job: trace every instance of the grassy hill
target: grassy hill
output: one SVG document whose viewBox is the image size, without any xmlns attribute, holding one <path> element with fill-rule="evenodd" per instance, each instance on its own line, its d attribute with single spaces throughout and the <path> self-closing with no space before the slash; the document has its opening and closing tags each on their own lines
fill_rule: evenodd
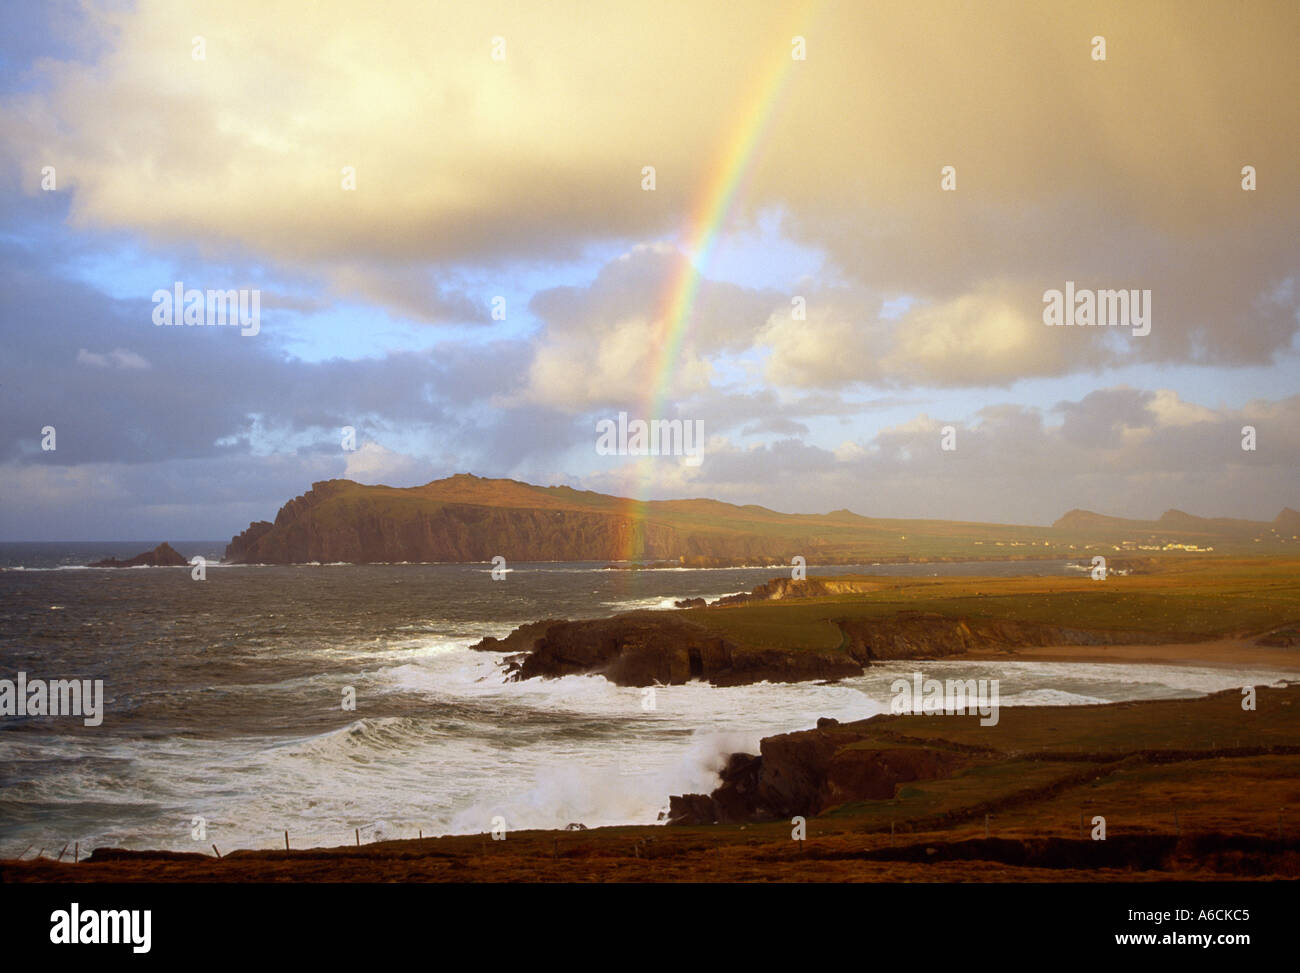
<svg viewBox="0 0 1300 973">
<path fill-rule="evenodd" d="M 273 522 L 259 521 L 231 541 L 226 558 L 240 562 L 291 563 L 314 561 L 486 561 L 500 554 L 510 561 L 555 560 L 660 560 L 701 566 L 744 563 L 788 563 L 795 554 L 820 564 L 900 560 L 1062 557 L 1180 549 L 1226 553 L 1277 553 L 1289 550 L 1300 530 L 1300 516 L 1287 509 L 1273 522 L 1204 519 L 1172 511 L 1154 522 L 1129 521 L 1073 510 L 1051 527 L 949 521 L 872 518 L 844 509 L 825 514 L 788 514 L 753 505 L 739 506 L 705 498 L 642 502 L 564 487 L 541 487 L 506 479 L 488 479 L 462 474 L 410 489 L 363 485 L 347 480 L 325 480 L 283 506 Z"/>
</svg>

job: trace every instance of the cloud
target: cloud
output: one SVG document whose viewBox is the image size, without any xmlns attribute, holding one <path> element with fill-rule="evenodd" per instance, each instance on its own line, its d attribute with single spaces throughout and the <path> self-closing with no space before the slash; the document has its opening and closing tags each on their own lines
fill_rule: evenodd
<svg viewBox="0 0 1300 973">
<path fill-rule="evenodd" d="M 341 263 L 329 267 L 326 272 L 335 293 L 344 298 L 357 297 L 388 308 L 411 319 L 428 322 L 461 322 L 484 323 L 490 320 L 486 303 L 475 301 L 426 266 L 393 266 L 381 267 L 359 263 Z"/>
<path fill-rule="evenodd" d="M 255 520 L 270 519 L 285 501 L 303 492 L 312 482 L 343 475 L 342 456 L 294 455 L 265 457 L 231 456 L 131 464 L 111 461 L 76 464 L 0 463 L 0 489 L 7 501 L 0 508 L 0 535 L 13 540 L 66 538 L 101 540 L 167 539 L 173 541 L 196 539 L 225 540 Z M 59 432 L 59 450 L 64 449 L 64 431 Z"/>
<path fill-rule="evenodd" d="M 59 40 L 4 39 L 0 189 L 10 218 L 0 230 L 2 480 L 23 495 L 10 524 L 68 524 L 68 505 L 116 510 L 123 524 L 171 523 L 170 496 L 213 497 L 187 478 L 234 476 L 243 494 L 212 501 L 227 517 L 274 505 L 324 474 L 422 480 L 462 469 L 626 489 L 632 470 L 592 460 L 592 418 L 651 409 L 705 422 L 711 449 L 702 468 L 655 467 L 653 489 L 778 506 L 1049 521 L 1068 505 L 1153 514 L 1171 504 L 1251 516 L 1287 501 L 1296 458 L 1293 377 L 1300 323 L 1300 196 L 1292 191 L 1300 148 L 1300 65 L 1292 55 L 1300 8 L 1279 3 L 1229 8 L 1203 0 L 1063 6 L 822 2 L 791 5 L 668 2 L 648 14 L 636 5 L 394 2 L 377 18 L 342 0 L 287 7 L 246 0 L 210 5 L 144 0 L 15 19 L 24 34 L 45 20 Z M 153 329 L 147 299 L 117 299 L 83 282 L 113 276 L 112 294 L 173 266 L 179 280 L 247 278 L 263 288 L 263 311 L 287 313 L 306 362 L 284 352 L 273 312 L 259 341 L 222 329 Z M 1042 294 L 1065 285 L 1151 289 L 1151 334 L 1043 326 Z M 423 323 L 484 324 L 385 347 L 392 335 L 366 335 L 357 358 L 334 357 L 312 328 L 347 330 L 356 305 Z M 1240 365 L 1262 365 L 1271 401 L 1212 407 L 1202 391 Z M 512 300 L 508 326 L 486 316 L 497 287 Z M 364 447 L 349 457 L 337 447 L 340 426 L 356 426 Z M 1259 452 L 1239 450 L 1240 425 L 1259 426 Z M 59 450 L 40 452 L 37 431 L 56 425 Z M 936 450 L 940 428 L 957 427 L 958 451 Z M 57 167 L 58 192 L 38 189 L 43 166 Z M 1091 37 L 1106 34 L 1108 60 L 1091 60 Z M 793 34 L 807 37 L 808 60 L 790 60 Z M 1257 168 L 1258 190 L 1241 190 L 1243 165 Z M 956 192 L 939 188 L 944 165 L 957 168 Z M 656 166 L 657 189 L 641 190 L 642 166 Z M 1071 376 L 1068 402 L 1046 381 Z M 356 190 L 342 188 L 342 167 L 356 167 Z M 191 58 L 193 36 L 205 37 L 206 60 Z M 791 315 L 793 295 L 807 299 L 806 319 Z M 490 57 L 495 36 L 506 40 L 505 60 Z"/>
<path fill-rule="evenodd" d="M 1271 519 L 1284 506 L 1298 505 L 1293 470 L 1300 466 L 1300 395 L 1277 401 L 1255 401 L 1240 409 L 1210 409 L 1185 401 L 1170 390 L 1103 389 L 1045 410 L 1017 405 L 988 405 L 970 422 L 921 413 L 860 440 L 841 441 L 833 450 L 791 439 L 744 445 L 713 436 L 701 467 L 683 470 L 670 463 L 655 471 L 668 484 L 665 495 L 705 495 L 739 503 L 758 503 L 779 510 L 824 512 L 844 506 L 864 515 L 1048 524 L 1075 506 L 1131 517 L 1154 517 L 1174 506 L 1205 515 Z M 1258 427 L 1260 446 L 1256 453 L 1241 450 L 1241 429 L 1247 423 Z M 590 481 L 618 492 L 621 479 L 634 471 L 620 470 Z M 954 426 L 956 450 L 942 449 L 944 426 Z M 624 491 L 635 479 L 621 480 Z"/>
<path fill-rule="evenodd" d="M 95 353 L 83 348 L 78 351 L 76 359 L 77 363 L 99 368 L 114 368 L 132 370 L 144 370 L 151 367 L 149 362 L 143 357 L 126 349 L 118 348 L 106 354 Z"/>
<path fill-rule="evenodd" d="M 1300 151 L 1300 68 L 1291 54 L 1300 8 L 1275 3 L 1238 10 L 1207 2 L 1112 3 L 1047 11 L 1009 1 L 975 5 L 817 3 L 782 8 L 714 3 L 665 5 L 649 18 L 636 6 L 537 7 L 490 0 L 470 5 L 389 4 L 381 17 L 361 17 L 347 0 L 290 8 L 243 0 L 210 7 L 147 0 L 87 9 L 98 44 L 79 60 L 64 53 L 39 62 L 34 83 L 0 106 L 11 156 L 34 192 L 41 165 L 56 164 L 77 225 L 131 230 L 157 241 L 250 251 L 285 266 L 314 267 L 338 287 L 426 320 L 448 320 L 482 312 L 458 290 L 452 265 L 575 259 L 590 242 L 694 235 L 752 103 L 752 92 L 777 79 L 760 143 L 730 215 L 733 227 L 772 207 L 785 213 L 785 235 L 826 253 L 828 273 L 922 305 L 887 343 L 895 357 L 874 361 L 875 325 L 851 314 L 821 321 L 831 332 L 800 358 L 787 329 L 774 329 L 774 374 L 797 384 L 843 384 L 865 372 L 903 383 L 992 381 L 1092 369 L 1115 353 L 1069 331 L 1034 331 L 1043 291 L 1073 279 L 1086 286 L 1151 288 L 1156 312 L 1151 335 L 1123 352 L 1129 361 L 1261 364 L 1289 347 L 1297 331 L 1296 265 L 1300 196 L 1288 191 Z M 543 346 L 533 383 L 539 401 L 602 400 L 633 375 L 631 349 L 655 342 L 656 317 L 628 313 L 579 356 L 577 388 L 563 392 L 563 358 L 574 346 Z M 831 368 L 824 349 L 839 339 L 864 369 Z M 707 368 L 687 355 L 686 385 L 708 381 Z M 807 37 L 807 61 L 790 60 L 791 35 Z M 957 168 L 957 191 L 940 190 L 940 167 Z M 1091 37 L 1106 33 L 1107 61 L 1092 60 Z M 657 167 L 657 190 L 641 191 L 641 166 Z M 1254 165 L 1260 188 L 1243 192 L 1240 170 Z M 190 39 L 202 33 L 207 59 L 193 60 Z M 342 167 L 356 167 L 357 189 L 342 189 Z M 492 59 L 492 37 L 505 39 L 506 58 Z"/>
<path fill-rule="evenodd" d="M 346 478 L 369 484 L 380 483 L 391 486 L 407 486 L 420 485 L 436 478 L 430 475 L 430 468 L 428 464 L 416 458 L 396 452 L 374 442 L 364 442 L 359 444 L 356 450 L 348 453 L 344 473 Z"/>
<path fill-rule="evenodd" d="M 810 389 L 843 389 L 855 386 L 898 387 L 983 387 L 1009 384 L 1026 376 L 1061 375 L 1084 367 L 1095 368 L 1126 362 L 1128 349 L 1117 347 L 1116 339 L 1135 341 L 1130 336 L 1048 328 L 1043 325 L 1041 296 L 1004 281 L 989 281 L 973 292 L 938 301 L 913 301 L 901 314 L 887 313 L 887 303 L 877 292 L 845 286 L 810 291 L 805 320 L 795 319 L 787 308 L 776 312 L 755 335 L 754 347 L 767 355 L 764 377 L 776 386 Z"/>
<path fill-rule="evenodd" d="M 808 435 L 810 431 L 809 427 L 803 423 L 781 416 L 771 416 L 754 421 L 741 431 L 741 435 L 750 436 L 765 434 L 772 434 L 787 438 L 795 438 Z"/>
<path fill-rule="evenodd" d="M 0 462 L 23 458 L 43 464 L 145 463 L 297 450 L 318 443 L 337 451 L 340 426 L 351 425 L 391 442 L 400 436 L 425 443 L 427 454 L 441 458 L 476 450 L 475 426 L 492 422 L 491 399 L 517 390 L 529 357 L 527 347 L 489 342 L 474 346 L 450 342 L 419 351 L 397 351 L 366 358 L 307 362 L 282 354 L 273 343 L 241 337 L 236 329 L 169 329 L 152 326 L 149 300 L 115 301 L 93 288 L 42 267 L 39 255 L 0 243 L 0 292 L 5 293 L 5 355 L 0 358 L 0 402 L 7 421 L 0 427 Z M 58 429 L 58 450 L 46 454 L 39 449 L 39 430 L 47 424 Z M 137 379 L 148 368 L 148 383 Z"/>
<path fill-rule="evenodd" d="M 770 352 L 767 362 L 765 377 L 776 386 L 830 388 L 861 383 L 875 383 L 883 378 L 880 353 L 889 331 L 877 322 L 863 321 L 836 307 L 814 305 L 808 309 L 806 320 L 795 320 L 787 309 L 774 313 L 756 337 L 756 345 Z"/>
<path fill-rule="evenodd" d="M 653 384 L 663 379 L 662 396 L 675 401 L 706 392 L 713 384 L 712 357 L 745 348 L 779 296 L 705 278 L 698 282 L 689 320 L 680 337 L 676 332 L 676 294 L 688 259 L 671 245 L 638 245 L 603 266 L 590 285 L 550 288 L 535 295 L 528 307 L 544 324 L 534 341 L 535 352 L 522 400 L 577 412 L 600 406 L 643 407 Z"/>
</svg>

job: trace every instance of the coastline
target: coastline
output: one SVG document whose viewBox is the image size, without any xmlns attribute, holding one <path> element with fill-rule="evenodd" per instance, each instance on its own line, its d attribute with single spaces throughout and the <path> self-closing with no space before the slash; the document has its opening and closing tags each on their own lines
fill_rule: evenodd
<svg viewBox="0 0 1300 973">
<path fill-rule="evenodd" d="M 817 727 L 764 738 L 760 755 L 729 762 L 743 771 L 726 773 L 712 800 L 733 812 L 725 821 L 613 826 L 571 831 L 538 830 L 452 835 L 286 850 L 225 850 L 220 857 L 201 853 L 98 848 L 80 862 L 0 859 L 0 882 L 773 882 L 898 882 L 905 881 L 1054 882 L 1292 880 L 1300 877 L 1300 820 L 1286 811 L 1300 767 L 1300 727 L 1292 714 L 1300 702 L 1300 683 L 1280 688 L 1260 687 L 1258 709 L 1246 710 L 1233 690 L 1192 699 L 1116 703 L 1099 706 L 1010 708 L 993 728 L 962 716 L 884 715 L 850 723 L 819 719 Z M 759 786 L 736 791 L 736 783 L 748 775 Z"/>
<path fill-rule="evenodd" d="M 1231 669 L 1244 666 L 1280 669 L 1300 673 L 1300 647 L 1278 647 L 1257 645 L 1252 639 L 1223 639 L 1211 641 L 1186 643 L 1090 645 L 1058 645 L 980 649 L 945 657 L 945 661 L 1030 661 L 1039 662 L 1139 664 L 1177 666 L 1202 666 Z"/>
</svg>

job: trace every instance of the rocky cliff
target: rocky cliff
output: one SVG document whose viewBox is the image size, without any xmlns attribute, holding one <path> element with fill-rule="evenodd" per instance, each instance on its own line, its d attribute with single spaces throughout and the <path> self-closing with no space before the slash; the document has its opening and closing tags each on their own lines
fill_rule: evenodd
<svg viewBox="0 0 1300 973">
<path fill-rule="evenodd" d="M 674 564 L 749 563 L 768 562 L 791 547 L 811 552 L 821 547 L 814 537 L 800 537 L 793 527 L 786 538 L 726 529 L 684 518 L 675 510 L 647 517 L 625 501 L 593 494 L 594 501 L 560 488 L 537 488 L 511 481 L 486 481 L 473 477 L 455 477 L 408 490 L 363 486 L 344 480 L 317 482 L 309 491 L 283 505 L 273 522 L 257 521 L 230 541 L 225 559 L 235 563 L 376 562 L 486 562 L 499 555 L 510 561 L 596 561 L 622 559 L 632 552 L 645 559 L 666 559 Z M 483 484 L 506 484 L 494 492 L 482 488 Z"/>
<path fill-rule="evenodd" d="M 600 675 L 621 686 L 643 686 L 681 684 L 697 678 L 724 687 L 765 681 L 786 682 L 841 678 L 861 674 L 862 666 L 838 650 L 797 650 L 742 647 L 685 618 L 660 612 L 628 613 L 608 619 L 529 623 L 502 640 L 487 638 L 473 647 L 480 650 L 514 653 L 506 658 L 507 678 L 513 681 L 579 674 Z"/>
<path fill-rule="evenodd" d="M 849 801 L 892 799 L 899 783 L 947 777 L 970 761 L 967 755 L 946 749 L 871 745 L 855 746 L 871 739 L 870 720 L 844 725 L 832 719 L 821 719 L 816 728 L 764 738 L 760 743 L 760 755 L 732 754 L 720 774 L 721 784 L 710 794 L 672 795 L 667 819 L 670 824 L 709 824 L 781 819 L 797 815 L 810 817 Z"/>
<path fill-rule="evenodd" d="M 604 619 L 572 621 L 545 620 L 521 626 L 504 639 L 485 638 L 473 648 L 503 654 L 508 679 L 552 678 L 577 674 L 600 675 L 621 686 L 675 685 L 697 679 L 718 686 L 841 679 L 861 674 L 874 661 L 941 658 L 979 649 L 1066 645 L 1153 644 L 1162 638 L 1141 632 L 1097 632 L 1009 620 L 959 619 L 925 613 L 903 612 L 876 618 L 831 619 L 841 631 L 841 644 L 832 648 L 791 648 L 742 644 L 711 630 L 708 623 L 712 608 L 693 612 L 632 612 Z M 785 591 L 764 585 L 757 590 Z"/>
</svg>

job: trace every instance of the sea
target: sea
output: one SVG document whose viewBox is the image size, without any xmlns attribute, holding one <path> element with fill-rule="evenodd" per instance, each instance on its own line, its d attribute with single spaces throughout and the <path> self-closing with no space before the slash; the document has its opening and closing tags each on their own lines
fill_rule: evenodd
<svg viewBox="0 0 1300 973">
<path fill-rule="evenodd" d="M 709 791 L 730 752 L 756 752 L 762 736 L 811 727 L 820 716 L 854 721 L 889 709 L 889 683 L 917 671 L 917 662 L 873 666 L 866 675 L 832 684 L 763 684 L 723 689 L 695 682 L 643 692 L 590 676 L 508 683 L 496 654 L 470 650 L 473 643 L 536 619 L 600 617 L 628 609 L 672 610 L 677 599 L 737 594 L 781 574 L 776 568 L 616 570 L 603 563 L 517 563 L 496 580 L 490 564 L 397 564 L 221 565 L 224 541 L 172 542 L 183 555 L 207 558 L 206 578 L 195 581 L 190 567 L 95 569 L 85 565 L 104 557 L 126 558 L 158 545 L 146 540 L 120 543 L 0 544 L 0 678 L 103 680 L 104 714 L 98 727 L 73 716 L 0 716 L 0 858 L 99 847 L 201 851 L 283 847 L 333 846 L 414 836 L 516 829 L 656 823 L 672 794 Z M 1279 683 L 1286 673 L 1130 664 L 937 661 L 920 664 L 927 678 L 998 678 L 1002 705 L 1067 705 L 1194 696 L 1242 685 Z M 816 574 L 869 573 L 910 576 L 1064 574 L 1080 570 L 1065 560 L 813 567 Z"/>
</svg>

